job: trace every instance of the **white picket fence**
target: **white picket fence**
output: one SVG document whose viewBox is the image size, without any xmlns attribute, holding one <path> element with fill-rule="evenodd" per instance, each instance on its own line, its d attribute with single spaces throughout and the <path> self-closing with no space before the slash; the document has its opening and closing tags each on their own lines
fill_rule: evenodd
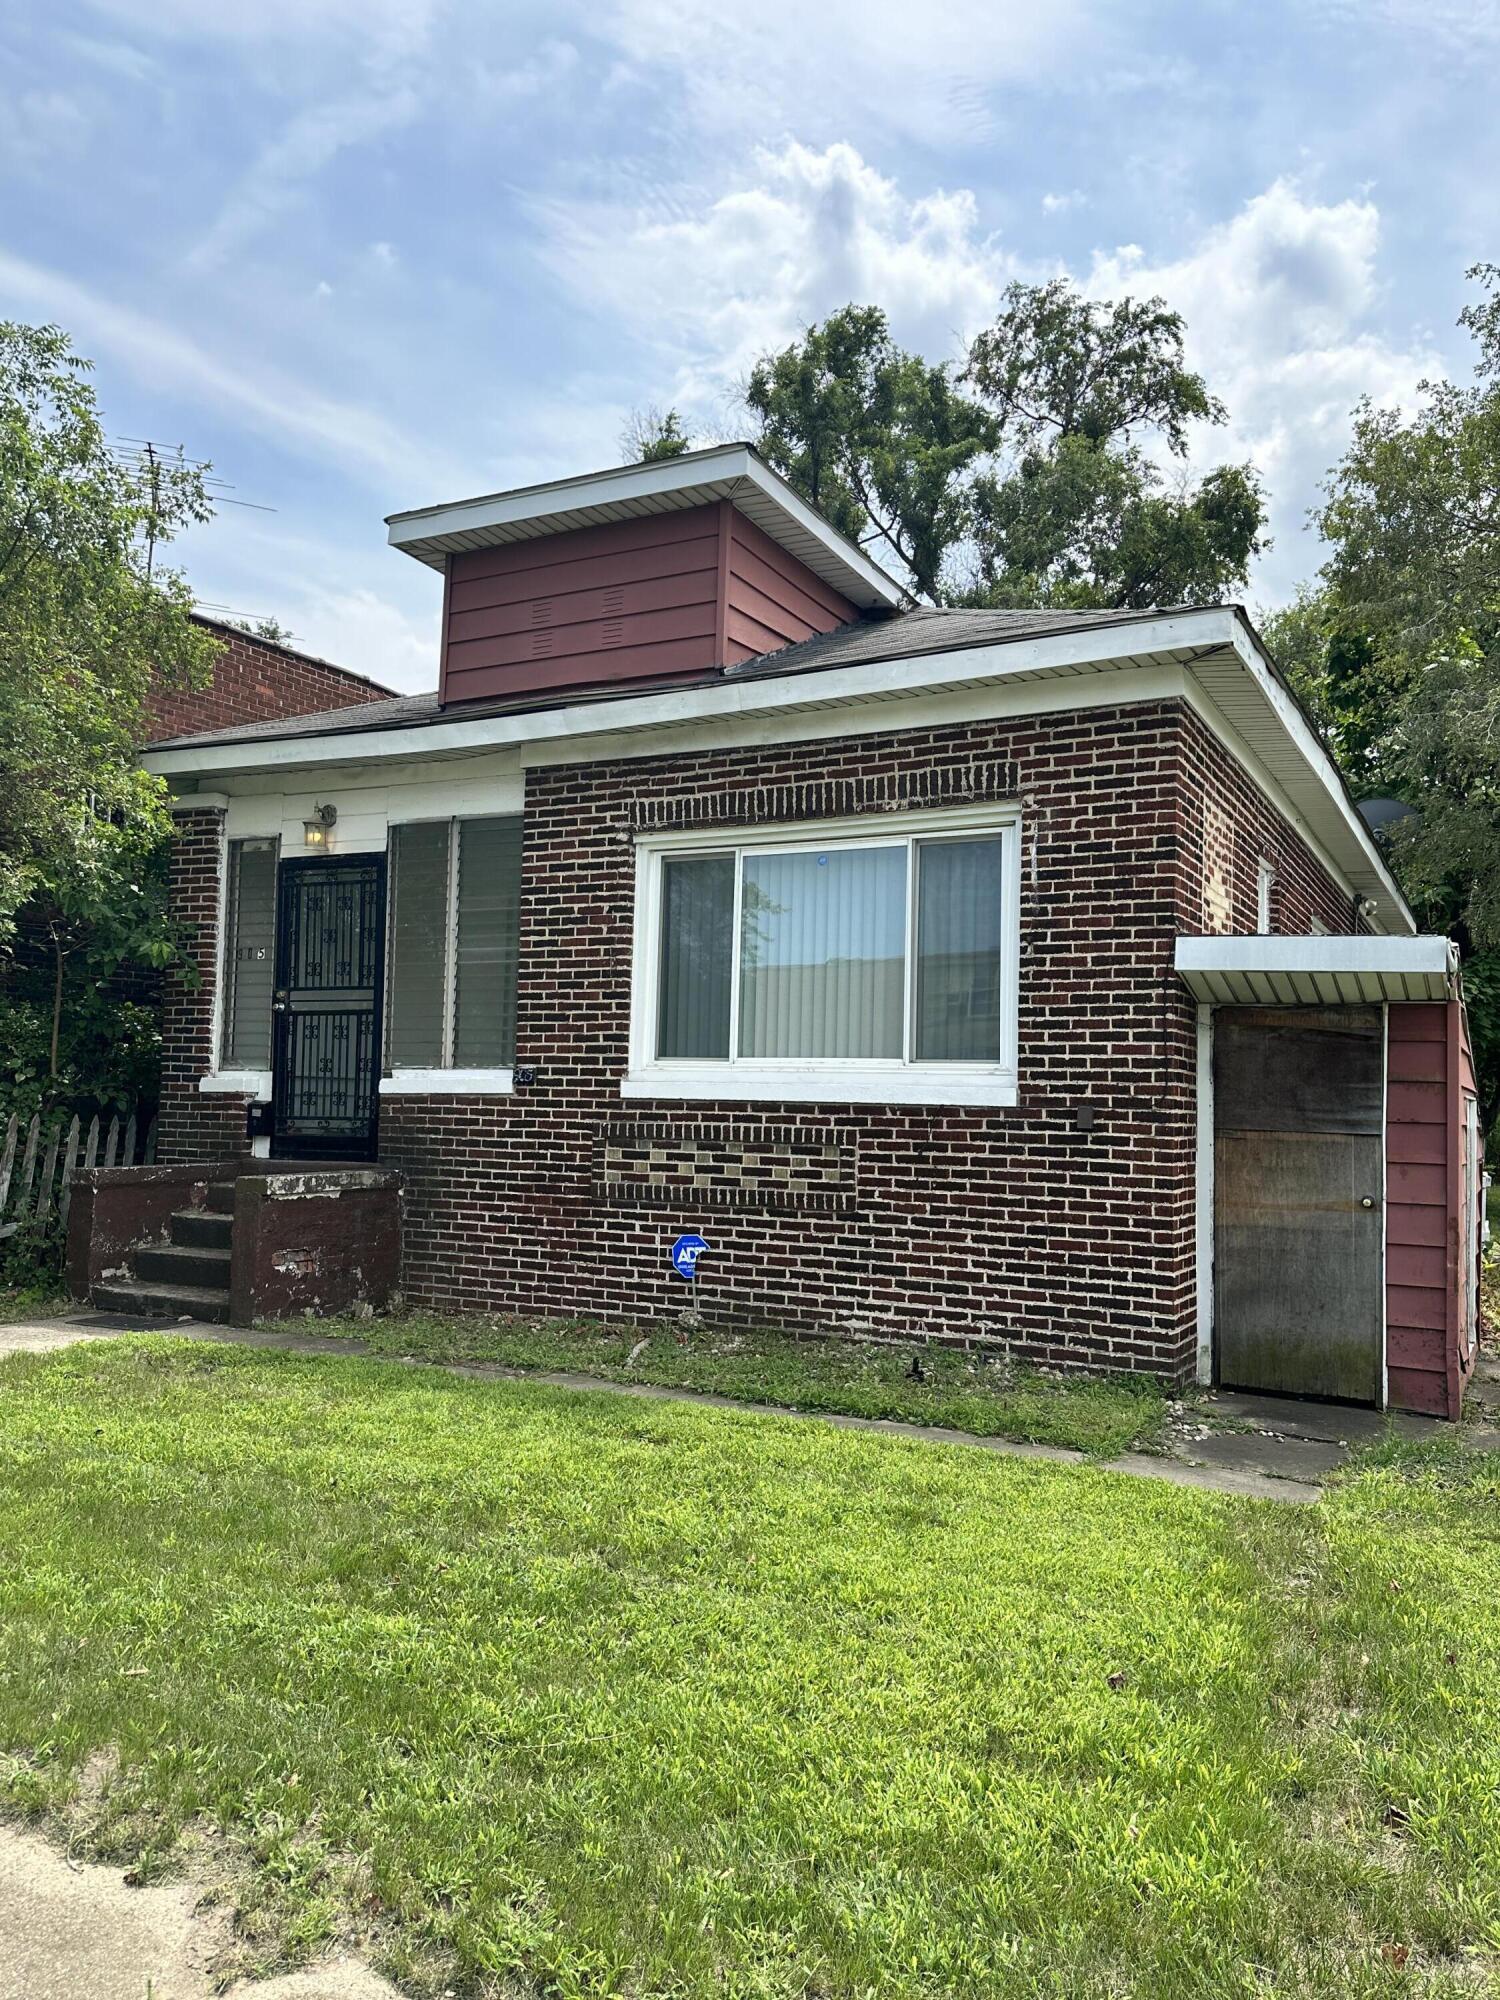
<svg viewBox="0 0 1500 2000">
<path fill-rule="evenodd" d="M 74 1168 L 127 1166 L 151 1163 L 155 1158 L 156 1120 L 143 1121 L 133 1112 L 122 1121 L 117 1113 L 102 1127 L 100 1114 L 94 1114 L 85 1131 L 80 1115 L 57 1115 L 47 1122 L 39 1111 L 23 1127 L 19 1113 L 11 1113 L 0 1152 L 0 1238 L 47 1224 L 55 1210 L 61 1225 L 66 1226 Z"/>
</svg>

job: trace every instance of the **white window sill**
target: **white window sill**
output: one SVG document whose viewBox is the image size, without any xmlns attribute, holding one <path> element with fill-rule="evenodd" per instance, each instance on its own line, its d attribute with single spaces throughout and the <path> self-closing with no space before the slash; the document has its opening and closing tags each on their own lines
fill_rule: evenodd
<svg viewBox="0 0 1500 2000">
<path fill-rule="evenodd" d="M 224 1070 L 200 1076 L 197 1089 L 203 1093 L 219 1093 L 246 1096 L 261 1101 L 269 1101 L 272 1091 L 271 1071 L 247 1070 Z"/>
<path fill-rule="evenodd" d="M 623 1098 L 850 1104 L 905 1104 L 1010 1108 L 1018 1103 L 1015 1072 L 967 1065 L 762 1065 L 743 1063 L 651 1064 L 628 1072 L 620 1085 Z"/>
<path fill-rule="evenodd" d="M 500 1068 L 468 1069 L 444 1068 L 398 1069 L 379 1080 L 379 1095 L 384 1096 L 425 1095 L 513 1095 L 513 1068 Z"/>
</svg>

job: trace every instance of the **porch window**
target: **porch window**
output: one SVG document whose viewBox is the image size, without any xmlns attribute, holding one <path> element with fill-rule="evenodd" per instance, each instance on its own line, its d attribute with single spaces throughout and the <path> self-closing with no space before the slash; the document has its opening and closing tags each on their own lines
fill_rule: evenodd
<svg viewBox="0 0 1500 2000">
<path fill-rule="evenodd" d="M 392 1071 L 491 1071 L 509 1068 L 514 1059 L 520 889 L 521 819 L 506 817 L 398 824 L 391 835 L 387 1060 Z"/>
<path fill-rule="evenodd" d="M 902 816 L 899 832 L 869 821 L 794 833 L 758 833 L 718 844 L 671 836 L 642 846 L 639 857 L 633 1047 L 625 1095 L 989 1103 L 1014 1102 L 1018 904 L 1017 821 L 991 810 Z"/>
<path fill-rule="evenodd" d="M 271 1007 L 274 985 L 277 842 L 270 838 L 234 840 L 228 844 L 227 862 L 221 1063 L 226 1070 L 268 1071 L 271 1061 Z"/>
</svg>

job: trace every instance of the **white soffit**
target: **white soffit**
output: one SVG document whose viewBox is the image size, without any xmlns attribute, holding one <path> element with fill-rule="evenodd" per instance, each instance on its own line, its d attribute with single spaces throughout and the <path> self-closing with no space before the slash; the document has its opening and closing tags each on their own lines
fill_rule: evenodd
<svg viewBox="0 0 1500 2000">
<path fill-rule="evenodd" d="M 827 734 L 847 725 L 838 712 L 860 712 L 862 727 L 879 727 L 881 707 L 992 686 L 1005 691 L 1005 713 L 1025 713 L 1025 686 L 1044 681 L 1079 686 L 1079 706 L 1091 705 L 1082 685 L 1088 676 L 1108 676 L 1110 703 L 1133 698 L 1119 682 L 1133 670 L 1175 669 L 1184 675 L 1187 696 L 1261 782 L 1278 789 L 1294 819 L 1357 893 L 1375 899 L 1372 927 L 1381 932 L 1414 933 L 1416 923 L 1320 742 L 1274 675 L 1245 621 L 1230 607 L 1206 607 L 935 653 L 893 658 L 803 673 L 734 675 L 703 684 L 507 712 L 467 714 L 455 708 L 409 728 L 351 723 L 327 733 L 204 741 L 148 750 L 145 768 L 175 780 L 207 780 L 269 770 L 378 765 L 511 749 L 530 762 L 554 760 L 562 746 L 580 757 L 663 754 L 692 744 L 694 730 L 719 726 L 774 727 L 781 720 L 831 711 Z M 1161 699 L 1161 689 L 1143 687 L 1139 699 Z"/>
<path fill-rule="evenodd" d="M 908 594 L 854 544 L 835 531 L 747 445 L 740 443 L 684 454 L 678 458 L 618 468 L 387 516 L 389 544 L 442 571 L 450 554 L 728 500 L 755 525 L 820 578 L 862 609 L 895 609 Z"/>
<path fill-rule="evenodd" d="M 1197 1000 L 1210 1003 L 1245 1005 L 1327 1005 L 1390 1002 L 1444 1001 L 1453 996 L 1458 949 L 1444 936 L 1369 937 L 1365 936 L 1214 936 L 1181 936 L 1176 940 L 1175 968 Z"/>
</svg>

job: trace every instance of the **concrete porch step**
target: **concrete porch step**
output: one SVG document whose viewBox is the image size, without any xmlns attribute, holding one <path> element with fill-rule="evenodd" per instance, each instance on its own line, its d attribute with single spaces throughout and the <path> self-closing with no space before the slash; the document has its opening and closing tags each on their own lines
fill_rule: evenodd
<svg viewBox="0 0 1500 2000">
<path fill-rule="evenodd" d="M 97 1310 L 136 1318 L 176 1320 L 186 1318 L 221 1323 L 228 1321 L 229 1296 L 227 1291 L 175 1284 L 153 1283 L 121 1279 L 94 1284 L 90 1301 Z"/>
<path fill-rule="evenodd" d="M 170 1222 L 171 1240 L 174 1246 L 229 1250 L 232 1233 L 232 1215 L 204 1209 L 190 1209 L 172 1213 Z"/>
<path fill-rule="evenodd" d="M 169 1244 L 142 1244 L 133 1251 L 132 1260 L 135 1278 L 150 1284 L 184 1285 L 196 1288 L 228 1291 L 230 1276 L 230 1252 L 228 1247 Z"/>
<path fill-rule="evenodd" d="M 232 1180 L 209 1184 L 206 1205 L 206 1211 L 232 1216 L 234 1211 L 236 1183 Z"/>
</svg>

